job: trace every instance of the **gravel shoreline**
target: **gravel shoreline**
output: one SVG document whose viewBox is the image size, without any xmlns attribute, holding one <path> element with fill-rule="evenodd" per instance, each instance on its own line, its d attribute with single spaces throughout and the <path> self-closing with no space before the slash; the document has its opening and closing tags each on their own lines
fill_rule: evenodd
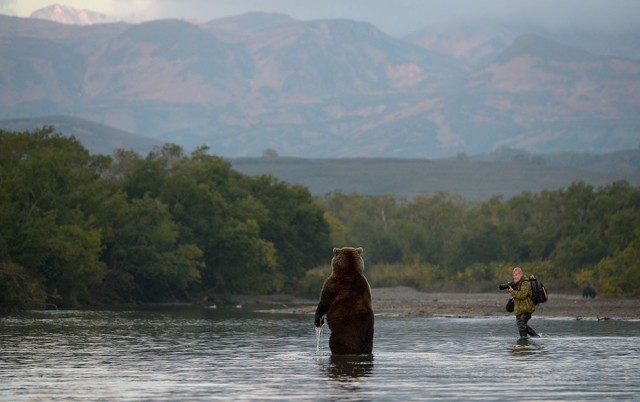
<svg viewBox="0 0 640 402">
<path fill-rule="evenodd" d="M 423 293 L 407 287 L 399 288 L 383 288 L 373 289 L 374 308 L 380 313 L 396 313 L 404 315 L 431 316 L 457 316 L 461 317 L 498 316 L 511 315 L 504 308 L 509 297 L 507 292 L 485 293 Z M 615 298 L 603 298 L 587 299 L 577 295 L 551 294 L 547 302 L 536 306 L 535 315 L 554 317 L 594 318 L 598 319 L 617 318 L 640 318 L 640 299 L 636 298 L 623 299 Z"/>
<path fill-rule="evenodd" d="M 407 316 L 438 317 L 482 317 L 507 316 L 511 314 L 506 312 L 505 305 L 509 297 L 507 292 L 485 293 L 429 293 L 421 292 L 409 287 L 390 287 L 386 288 L 372 288 L 372 294 L 375 314 Z M 548 302 L 537 306 L 535 315 L 551 317 L 570 317 L 578 319 L 640 319 L 640 298 L 605 298 L 585 299 L 578 295 L 550 294 Z M 314 314 L 317 301 L 282 295 L 270 296 L 239 296 L 235 298 L 240 305 L 263 305 L 271 310 L 285 312 Z"/>
</svg>

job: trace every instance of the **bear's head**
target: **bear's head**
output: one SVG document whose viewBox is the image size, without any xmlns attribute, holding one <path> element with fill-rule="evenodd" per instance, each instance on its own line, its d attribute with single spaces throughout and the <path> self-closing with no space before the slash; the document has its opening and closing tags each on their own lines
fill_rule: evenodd
<svg viewBox="0 0 640 402">
<path fill-rule="evenodd" d="M 334 255 L 331 262 L 333 272 L 342 275 L 362 274 L 364 269 L 364 262 L 361 256 L 363 252 L 363 248 L 343 247 L 345 248 L 334 248 L 333 253 Z"/>
</svg>

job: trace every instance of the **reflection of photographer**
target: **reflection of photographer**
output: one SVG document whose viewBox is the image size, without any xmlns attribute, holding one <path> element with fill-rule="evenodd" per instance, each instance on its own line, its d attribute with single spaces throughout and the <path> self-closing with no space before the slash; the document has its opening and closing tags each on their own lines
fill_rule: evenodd
<svg viewBox="0 0 640 402">
<path fill-rule="evenodd" d="M 539 335 L 527 324 L 535 310 L 535 305 L 532 299 L 532 291 L 530 282 L 524 278 L 521 267 L 515 267 L 512 272 L 513 277 L 513 281 L 503 285 L 499 285 L 500 290 L 508 290 L 512 297 L 514 302 L 514 306 L 513 313 L 516 317 L 516 321 L 521 339 L 525 338 L 529 335 L 533 337 L 539 337 Z"/>
</svg>

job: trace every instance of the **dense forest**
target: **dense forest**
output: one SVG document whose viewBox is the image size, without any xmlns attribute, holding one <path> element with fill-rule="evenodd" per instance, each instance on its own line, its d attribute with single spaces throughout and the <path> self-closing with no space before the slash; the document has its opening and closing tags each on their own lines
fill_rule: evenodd
<svg viewBox="0 0 640 402">
<path fill-rule="evenodd" d="M 596 286 L 602 296 L 640 296 L 640 188 L 631 186 L 624 180 L 596 189 L 579 181 L 564 189 L 534 193 L 525 192 L 508 200 L 497 197 L 485 202 L 468 202 L 456 195 L 440 193 L 415 197 L 409 201 L 390 196 L 367 197 L 356 194 L 331 194 L 319 200 L 331 229 L 332 243 L 362 245 L 365 249 L 371 286 L 409 285 L 423 291 L 496 291 L 498 284 L 510 281 L 512 267 L 519 264 L 527 274 L 533 274 L 554 291 L 573 293 L 590 284 Z M 329 272 L 325 267 L 308 271 L 303 283 L 311 292 Z"/>
<path fill-rule="evenodd" d="M 76 139 L 59 136 L 49 126 L 35 132 L 16 133 L 0 132 L 0 303 L 6 308 L 52 303 L 61 306 L 96 303 L 114 303 L 183 300 L 204 300 L 235 293 L 271 293 L 291 289 L 296 279 L 304 276 L 306 269 L 322 264 L 330 252 L 329 229 L 320 208 L 305 187 L 289 185 L 269 176 L 249 177 L 232 170 L 229 164 L 219 157 L 207 155 L 204 147 L 185 157 L 179 147 L 170 145 L 143 157 L 131 151 L 119 150 L 113 156 L 91 155 Z"/>
<path fill-rule="evenodd" d="M 64 307 L 84 304 L 177 301 L 206 302 L 241 293 L 290 293 L 316 297 L 328 272 L 332 246 L 364 246 L 367 275 L 373 286 L 409 285 L 421 290 L 464 291 L 495 291 L 498 283 L 509 281 L 511 267 L 518 264 L 556 291 L 574 291 L 587 284 L 595 284 L 602 296 L 636 296 L 640 294 L 640 189 L 620 180 L 597 189 L 578 181 L 565 189 L 521 194 L 509 199 L 494 198 L 486 202 L 470 202 L 448 192 L 417 196 L 409 200 L 393 196 L 369 196 L 337 193 L 314 198 L 304 186 L 288 184 L 269 175 L 248 176 L 235 171 L 228 162 L 201 147 L 187 156 L 177 145 L 168 145 L 145 156 L 122 149 L 110 156 L 90 154 L 75 138 L 58 135 L 51 126 L 31 132 L 0 132 L 0 304 L 3 309 L 39 306 L 49 303 Z"/>
</svg>

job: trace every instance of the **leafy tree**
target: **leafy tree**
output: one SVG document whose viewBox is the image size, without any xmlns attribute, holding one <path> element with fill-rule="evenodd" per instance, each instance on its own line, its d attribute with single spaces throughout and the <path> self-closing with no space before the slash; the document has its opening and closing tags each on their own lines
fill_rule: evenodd
<svg viewBox="0 0 640 402">
<path fill-rule="evenodd" d="M 394 235 L 398 237 L 398 243 L 403 255 L 402 260 L 407 263 L 428 263 L 443 266 L 447 258 L 446 253 L 463 221 L 464 204 L 460 198 L 446 193 L 438 193 L 430 197 L 424 196 L 416 196 L 412 203 L 403 203 L 400 207 L 396 219 L 392 225 Z"/>
<path fill-rule="evenodd" d="M 5 310 L 6 311 L 34 306 L 45 306 L 47 294 L 45 290 L 42 286 L 42 283 L 27 272 L 25 268 L 17 264 L 6 262 L 0 262 L 0 311 Z"/>
<path fill-rule="evenodd" d="M 291 285 L 305 274 L 306 270 L 327 261 L 327 256 L 331 256 L 331 247 L 329 243 L 329 227 L 324 218 L 324 212 L 316 203 L 306 187 L 294 185 L 289 185 L 270 176 L 261 176 L 251 180 L 249 184 L 250 192 L 257 201 L 264 205 L 266 214 L 255 214 L 260 230 L 260 237 L 272 243 L 278 254 L 278 267 L 277 271 L 284 280 L 285 285 Z M 257 208 L 249 208 L 251 212 Z"/>
<path fill-rule="evenodd" d="M 249 274 L 261 269 L 270 270 L 277 258 L 272 253 L 272 247 L 259 236 L 255 219 L 266 214 L 265 208 L 258 203 L 251 201 L 252 197 L 242 185 L 244 176 L 232 170 L 229 164 L 218 157 L 207 155 L 205 147 L 195 151 L 190 158 L 175 158 L 178 153 L 173 152 L 174 159 L 164 158 L 166 173 L 162 182 L 157 191 L 161 199 L 167 204 L 179 227 L 179 233 L 183 241 L 192 243 L 202 250 L 204 263 L 201 284 L 204 291 L 229 292 L 245 292 L 258 291 L 251 286 L 258 284 L 246 278 L 256 279 L 255 275 Z M 263 288 L 272 289 L 268 286 L 269 280 L 258 283 Z"/>
<path fill-rule="evenodd" d="M 123 193 L 118 193 L 108 200 L 106 208 L 110 222 L 104 238 L 106 262 L 110 270 L 118 272 L 110 277 L 129 278 L 135 283 L 135 298 L 144 301 L 158 301 L 170 296 L 184 298 L 186 292 L 190 286 L 199 284 L 202 252 L 195 246 L 178 242 L 178 226 L 172 219 L 165 204 L 147 194 L 141 198 L 128 201 Z"/>
<path fill-rule="evenodd" d="M 354 243 L 349 246 L 362 246 L 367 256 L 367 261 L 371 264 L 390 261 L 400 261 L 401 257 L 400 251 L 392 233 L 391 220 L 395 213 L 396 205 L 396 199 L 391 196 L 385 196 L 369 197 L 357 194 L 346 195 L 342 194 L 336 194 L 321 200 L 321 206 L 329 211 L 349 229 L 349 237 Z M 348 246 L 345 244 L 333 245 L 339 247 Z"/>
<path fill-rule="evenodd" d="M 611 255 L 615 255 L 622 250 L 628 245 L 632 243 L 634 239 L 640 238 L 640 211 L 631 209 L 617 210 L 610 217 L 605 234 L 609 249 L 608 251 Z"/>
<path fill-rule="evenodd" d="M 31 133 L 0 133 L 0 164 L 3 174 L 0 193 L 2 209 L 0 216 L 1 237 L 6 245 L 3 260 L 24 267 L 30 278 L 39 278 L 46 286 L 48 293 L 53 296 L 52 301 L 62 304 L 74 305 L 78 303 L 78 298 L 89 298 L 89 287 L 100 280 L 104 266 L 98 259 L 100 248 L 100 234 L 83 210 L 85 199 L 75 190 L 80 187 L 92 186 L 97 179 L 89 154 L 75 138 L 66 138 L 54 133 L 50 126 Z"/>
<path fill-rule="evenodd" d="M 640 285 L 640 239 L 636 239 L 627 247 L 623 251 L 612 257 L 608 257 L 600 261 L 595 268 L 597 278 L 600 285 L 600 293 L 605 296 L 637 296 Z"/>
<path fill-rule="evenodd" d="M 270 242 L 259 238 L 259 229 L 256 221 L 246 221 L 248 222 L 228 227 L 223 233 L 224 257 L 224 264 L 217 270 L 218 282 L 223 284 L 226 291 L 234 293 L 241 292 L 253 292 L 264 293 L 281 291 L 285 282 L 282 274 L 277 272 L 276 253 L 274 245 Z"/>
</svg>

